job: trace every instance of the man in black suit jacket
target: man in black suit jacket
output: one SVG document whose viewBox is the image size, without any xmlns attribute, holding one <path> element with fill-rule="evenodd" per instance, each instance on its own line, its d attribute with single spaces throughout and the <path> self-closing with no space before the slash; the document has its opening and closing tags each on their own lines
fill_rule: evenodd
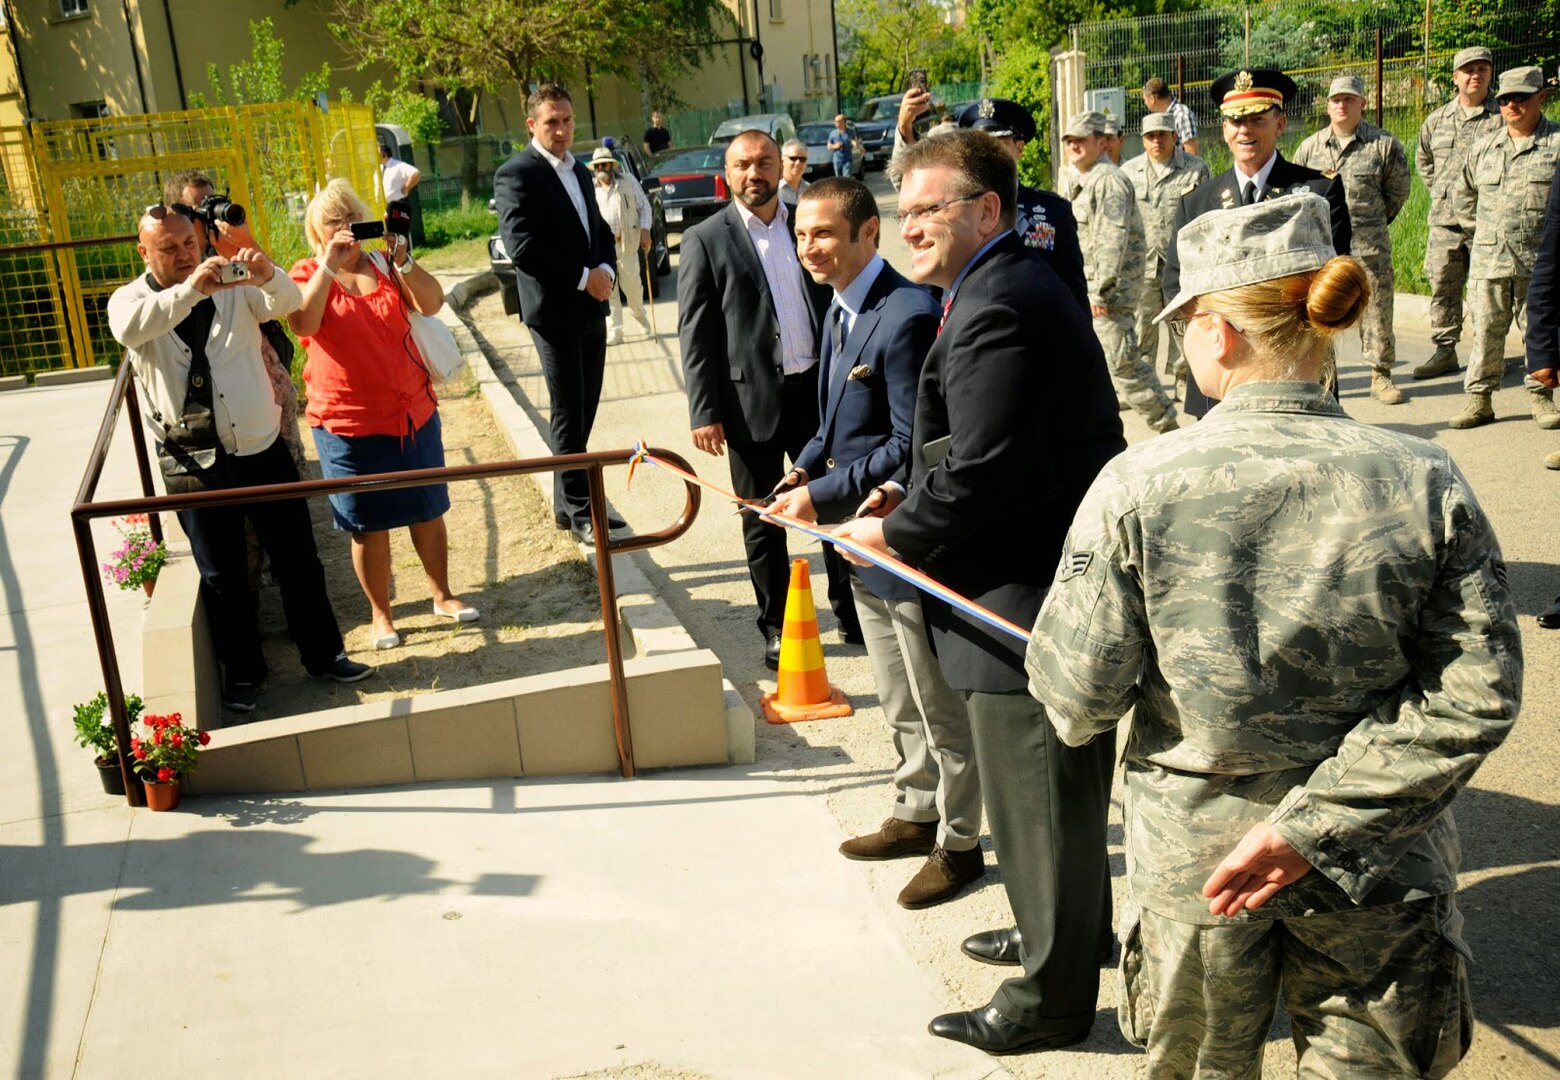
<svg viewBox="0 0 1560 1080">
<path fill-rule="evenodd" d="M 801 272 L 788 211 L 778 197 L 780 151 L 773 139 L 761 131 L 741 133 L 726 149 L 725 170 L 732 201 L 724 211 L 683 233 L 678 274 L 679 332 L 693 440 L 697 448 L 718 457 L 729 446 L 733 492 L 745 499 L 762 499 L 773 493 L 783 478 L 787 454 L 793 461 L 818 428 L 818 334 L 831 293 Z M 747 558 L 758 607 L 757 625 L 765 638 L 765 663 L 776 670 L 789 580 L 789 560 L 784 532 L 744 511 L 742 522 Z M 846 570 L 832 547 L 824 550 L 830 600 L 846 640 L 861 643 Z"/>
<path fill-rule="evenodd" d="M 1527 294 L 1526 365 L 1529 373 L 1540 385 L 1553 389 L 1560 383 L 1560 169 L 1551 181 L 1544 217 L 1544 224 Z M 1560 629 L 1560 597 L 1555 603 L 1537 616 L 1538 625 L 1547 629 Z M 1544 462 L 1547 469 L 1560 469 L 1560 449 L 1547 455 Z"/>
<path fill-rule="evenodd" d="M 1326 197 L 1330 205 L 1334 249 L 1340 256 L 1350 253 L 1351 227 L 1342 180 L 1287 161 L 1277 150 L 1277 143 L 1288 125 L 1284 107 L 1295 96 L 1295 83 L 1281 72 L 1267 68 L 1228 73 L 1212 83 L 1210 95 L 1223 116 L 1223 136 L 1233 158 L 1233 166 L 1183 197 L 1173 221 L 1162 280 L 1166 303 L 1179 292 L 1179 268 L 1176 237 L 1182 225 L 1204 214 L 1301 191 L 1311 191 Z M 1200 418 L 1213 404 L 1190 379 L 1187 386 L 1186 413 Z"/>
<path fill-rule="evenodd" d="M 549 446 L 555 455 L 585 452 L 603 385 L 608 297 L 616 282 L 614 238 L 599 214 L 589 170 L 569 153 L 575 126 L 569 93 L 559 84 L 544 83 L 527 97 L 527 126 L 533 142 L 502 165 L 495 176 L 495 199 L 504 246 L 515 267 L 522 317 L 538 350 L 550 398 Z M 554 515 L 559 528 L 570 528 L 577 541 L 594 543 L 590 520 L 587 474 L 580 469 L 554 475 Z M 620 519 L 609 518 L 611 527 L 622 527 Z"/>
<path fill-rule="evenodd" d="M 901 234 L 912 250 L 912 278 L 943 289 L 946 315 L 921 373 L 908 467 L 908 494 L 886 496 L 887 515 L 849 521 L 835 532 L 881 550 L 892 550 L 950 588 L 1022 627 L 1033 624 L 1076 508 L 1102 465 L 1125 447 L 1112 384 L 1087 315 L 1052 270 L 1012 232 L 1016 211 L 1016 165 L 989 135 L 961 130 L 916 143 L 902 157 Z M 1087 1037 L 1096 1013 L 1100 947 L 1108 929 L 1109 891 L 1105 835 L 1114 746 L 1065 747 L 1057 740 L 1041 705 L 1027 694 L 1022 642 L 927 597 L 923 601 L 942 673 L 966 701 L 990 830 L 1019 933 L 1001 932 L 1004 950 L 965 949 L 990 963 L 1020 958 L 1024 972 L 1004 983 L 987 1008 L 935 1017 L 931 1032 L 998 1054 L 1070 1045 Z"/>
<path fill-rule="evenodd" d="M 940 306 L 926 290 L 905 279 L 878 255 L 880 216 L 868 187 L 854 179 L 831 178 L 815 183 L 802 195 L 795 216 L 799 258 L 813 279 L 834 289 L 821 344 L 820 430 L 801 452 L 774 509 L 806 520 L 836 523 L 848 518 L 873 488 L 892 478 L 907 461 L 919 374 L 939 324 Z M 945 902 L 985 873 L 980 843 L 981 793 L 964 703 L 942 676 L 929 642 L 918 590 L 880 568 L 861 567 L 851 579 L 855 603 L 879 695 L 899 759 L 894 776 L 896 795 L 891 814 L 877 831 L 847 840 L 839 849 L 848 859 L 875 860 L 918 854 L 929 856 L 898 897 L 901 906 L 918 909 Z"/>
</svg>

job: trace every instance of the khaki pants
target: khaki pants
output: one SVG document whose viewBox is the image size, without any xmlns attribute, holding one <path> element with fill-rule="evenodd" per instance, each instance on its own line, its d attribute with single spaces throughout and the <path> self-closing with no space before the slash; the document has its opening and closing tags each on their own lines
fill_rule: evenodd
<svg viewBox="0 0 1560 1080">
<path fill-rule="evenodd" d="M 1430 318 L 1432 342 L 1437 346 L 1454 345 L 1460 340 L 1464 318 L 1463 296 L 1469 270 L 1469 251 L 1463 232 L 1431 224 L 1429 228 L 1424 261 L 1424 270 L 1431 288 Z"/>
<path fill-rule="evenodd" d="M 649 322 L 644 309 L 642 297 L 643 289 L 641 269 L 643 257 L 640 247 L 641 231 L 636 227 L 625 227 L 622 235 L 616 238 L 617 272 L 617 287 L 612 290 L 610 296 L 611 327 L 615 330 L 621 331 L 623 324 L 623 301 L 619 293 L 627 297 L 628 305 L 642 329 L 649 331 Z"/>
<path fill-rule="evenodd" d="M 1120 1023 L 1125 1038 L 1148 1051 L 1148 1077 L 1217 1077 L 1223 1080 L 1256 1080 L 1261 1076 L 1264 1045 L 1280 994 L 1291 1020 L 1300 1077 L 1355 1078 L 1443 1077 L 1463 1058 L 1472 1040 L 1473 1017 L 1454 897 L 1446 896 L 1300 918 L 1227 921 L 1213 926 L 1184 923 L 1146 911 L 1122 936 Z"/>
<path fill-rule="evenodd" d="M 1157 359 L 1161 326 L 1153 321 L 1164 305 L 1160 275 L 1156 274 L 1145 280 L 1143 294 L 1138 306 L 1135 331 L 1138 339 L 1139 354 L 1152 371 Z M 1164 370 L 1166 374 L 1178 376 L 1189 375 L 1189 367 L 1182 353 L 1179 338 L 1167 334 L 1169 345 Z"/>
<path fill-rule="evenodd" d="M 1465 390 L 1471 393 L 1492 393 L 1499 389 L 1505 369 L 1505 340 L 1513 321 L 1525 327 L 1525 301 L 1530 281 L 1528 277 L 1476 279 L 1469 282 L 1468 306 L 1473 325 L 1472 341 L 1465 376 Z M 1525 381 L 1530 391 L 1543 389 L 1529 377 Z"/>
<path fill-rule="evenodd" d="M 1134 308 L 1112 308 L 1105 315 L 1093 317 L 1093 328 L 1101 344 L 1117 396 L 1125 401 L 1152 424 L 1161 419 L 1167 411 L 1173 414 L 1175 408 L 1150 364 L 1139 352 L 1135 325 L 1136 313 Z"/>
<path fill-rule="evenodd" d="M 1395 361 L 1395 337 L 1393 325 L 1395 293 L 1395 277 L 1391 253 L 1387 251 L 1358 257 L 1366 269 L 1372 290 L 1369 302 L 1361 322 L 1362 348 L 1364 361 L 1374 372 L 1389 376 Z"/>
</svg>

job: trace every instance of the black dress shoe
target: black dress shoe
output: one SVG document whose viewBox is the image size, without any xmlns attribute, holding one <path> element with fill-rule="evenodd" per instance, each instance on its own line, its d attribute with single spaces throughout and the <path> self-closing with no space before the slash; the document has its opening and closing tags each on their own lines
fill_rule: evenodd
<svg viewBox="0 0 1560 1080">
<path fill-rule="evenodd" d="M 780 658 L 782 635 L 778 632 L 771 631 L 766 633 L 766 645 L 764 655 L 764 663 L 771 670 L 778 671 Z"/>
<path fill-rule="evenodd" d="M 570 532 L 573 539 L 578 543 L 593 547 L 595 543 L 595 536 L 592 524 L 587 521 L 580 524 L 571 525 Z"/>
<path fill-rule="evenodd" d="M 860 646 L 864 645 L 864 638 L 860 626 L 856 625 L 841 626 L 840 631 L 842 642 L 847 645 Z"/>
<path fill-rule="evenodd" d="M 928 1030 L 933 1035 L 964 1043 L 994 1056 L 1037 1051 L 1068 1046 L 1084 1041 L 1089 1035 L 1089 1027 L 1064 1031 L 1037 1030 L 1017 1024 L 1005 1018 L 992 1005 L 981 1009 L 940 1015 L 930 1022 Z"/>
<path fill-rule="evenodd" d="M 607 517 L 609 531 L 628 528 L 626 521 L 616 514 L 609 511 Z M 565 515 L 555 514 L 555 524 L 558 529 L 571 529 L 571 519 Z"/>
<path fill-rule="evenodd" d="M 1017 927 L 979 933 L 966 938 L 961 944 L 961 950 L 970 957 L 983 963 L 1002 966 L 1016 966 L 1020 964 L 1021 934 Z"/>
<path fill-rule="evenodd" d="M 1543 628 L 1550 629 L 1560 629 L 1560 598 L 1557 598 L 1555 604 L 1537 616 L 1538 625 Z"/>
</svg>

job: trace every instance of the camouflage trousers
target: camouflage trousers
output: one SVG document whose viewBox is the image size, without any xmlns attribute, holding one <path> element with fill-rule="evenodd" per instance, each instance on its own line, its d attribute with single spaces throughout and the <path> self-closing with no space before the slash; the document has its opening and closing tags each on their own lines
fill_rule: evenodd
<svg viewBox="0 0 1560 1080">
<path fill-rule="evenodd" d="M 1393 325 L 1395 300 L 1395 276 L 1390 251 L 1358 256 L 1365 268 L 1371 285 L 1371 296 L 1360 324 L 1364 362 L 1375 372 L 1389 375 L 1395 362 L 1395 337 Z"/>
<path fill-rule="evenodd" d="M 1135 325 L 1136 313 L 1134 309 L 1110 307 L 1105 315 L 1093 317 L 1093 328 L 1101 344 L 1116 394 L 1152 424 L 1160 420 L 1168 412 L 1174 413 L 1174 405 L 1166 393 L 1151 365 L 1139 352 Z"/>
<path fill-rule="evenodd" d="M 1120 1027 L 1127 1040 L 1148 1050 L 1148 1077 L 1216 1077 L 1222 1080 L 1259 1080 L 1264 1046 L 1280 994 L 1291 1022 L 1300 1076 L 1346 1080 L 1357 1077 L 1443 1077 L 1464 1057 L 1473 1036 L 1472 1008 L 1454 897 L 1445 896 L 1299 918 L 1190 924 L 1145 911 L 1122 938 Z"/>
<path fill-rule="evenodd" d="M 1518 277 L 1470 280 L 1468 291 L 1468 308 L 1473 327 L 1470 352 L 1465 373 L 1465 390 L 1470 393 L 1492 393 L 1499 389 L 1506 366 L 1505 351 L 1506 336 L 1514 320 L 1521 328 L 1526 326 L 1525 303 L 1530 277 Z M 1525 380 L 1530 391 L 1542 388 L 1529 377 Z"/>
<path fill-rule="evenodd" d="M 1142 298 L 1138 305 L 1135 328 L 1141 357 L 1152 370 L 1157 360 L 1160 336 L 1160 326 L 1153 321 L 1164 305 L 1160 275 L 1156 274 L 1145 279 Z M 1166 334 L 1169 344 L 1164 370 L 1166 374 L 1181 376 L 1189 373 L 1189 366 L 1180 348 L 1180 340 L 1173 335 Z"/>
<path fill-rule="evenodd" d="M 1437 346 L 1454 345 L 1460 340 L 1464 318 L 1463 294 L 1469 271 L 1469 251 L 1466 238 L 1461 231 L 1430 224 L 1424 259 L 1424 271 L 1431 288 L 1430 317 L 1432 342 Z"/>
</svg>

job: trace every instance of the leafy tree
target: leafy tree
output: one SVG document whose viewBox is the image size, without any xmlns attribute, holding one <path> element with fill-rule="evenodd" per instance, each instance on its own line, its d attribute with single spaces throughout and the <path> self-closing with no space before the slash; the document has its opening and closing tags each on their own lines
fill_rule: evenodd
<svg viewBox="0 0 1560 1080">
<path fill-rule="evenodd" d="M 1037 137 L 1027 144 L 1019 164 L 1019 173 L 1022 184 L 1047 188 L 1051 185 L 1050 138 L 1051 90 L 1049 48 L 1033 43 L 1019 43 L 1010 46 L 1004 51 L 993 72 L 989 92 L 993 96 L 1008 98 L 1029 109 L 1037 123 Z"/>
<path fill-rule="evenodd" d="M 414 144 L 433 145 L 442 139 L 446 127 L 438 102 L 425 94 L 403 88 L 388 89 L 377 79 L 364 95 L 364 102 L 374 110 L 376 118 L 383 122 L 402 126 L 409 134 Z"/>
<path fill-rule="evenodd" d="M 962 73 L 979 63 L 971 41 L 947 25 L 945 8 L 933 0 L 841 0 L 836 9 L 839 24 L 841 88 L 847 93 L 858 93 L 869 96 L 903 91 L 907 71 L 914 67 L 925 67 L 935 81 L 945 81 L 950 68 Z M 944 56 L 953 62 L 943 65 Z"/>
<path fill-rule="evenodd" d="M 228 67 L 226 85 L 217 64 L 207 63 L 206 74 L 212 92 L 209 104 L 219 106 L 257 104 L 292 100 L 311 101 L 328 88 L 331 73 L 329 63 L 322 63 L 319 70 L 307 74 L 290 90 L 286 87 L 282 72 L 285 45 L 277 36 L 271 19 L 267 17 L 248 24 L 251 41 L 251 58 Z M 206 108 L 209 100 L 199 91 L 189 95 L 192 108 Z"/>
</svg>

